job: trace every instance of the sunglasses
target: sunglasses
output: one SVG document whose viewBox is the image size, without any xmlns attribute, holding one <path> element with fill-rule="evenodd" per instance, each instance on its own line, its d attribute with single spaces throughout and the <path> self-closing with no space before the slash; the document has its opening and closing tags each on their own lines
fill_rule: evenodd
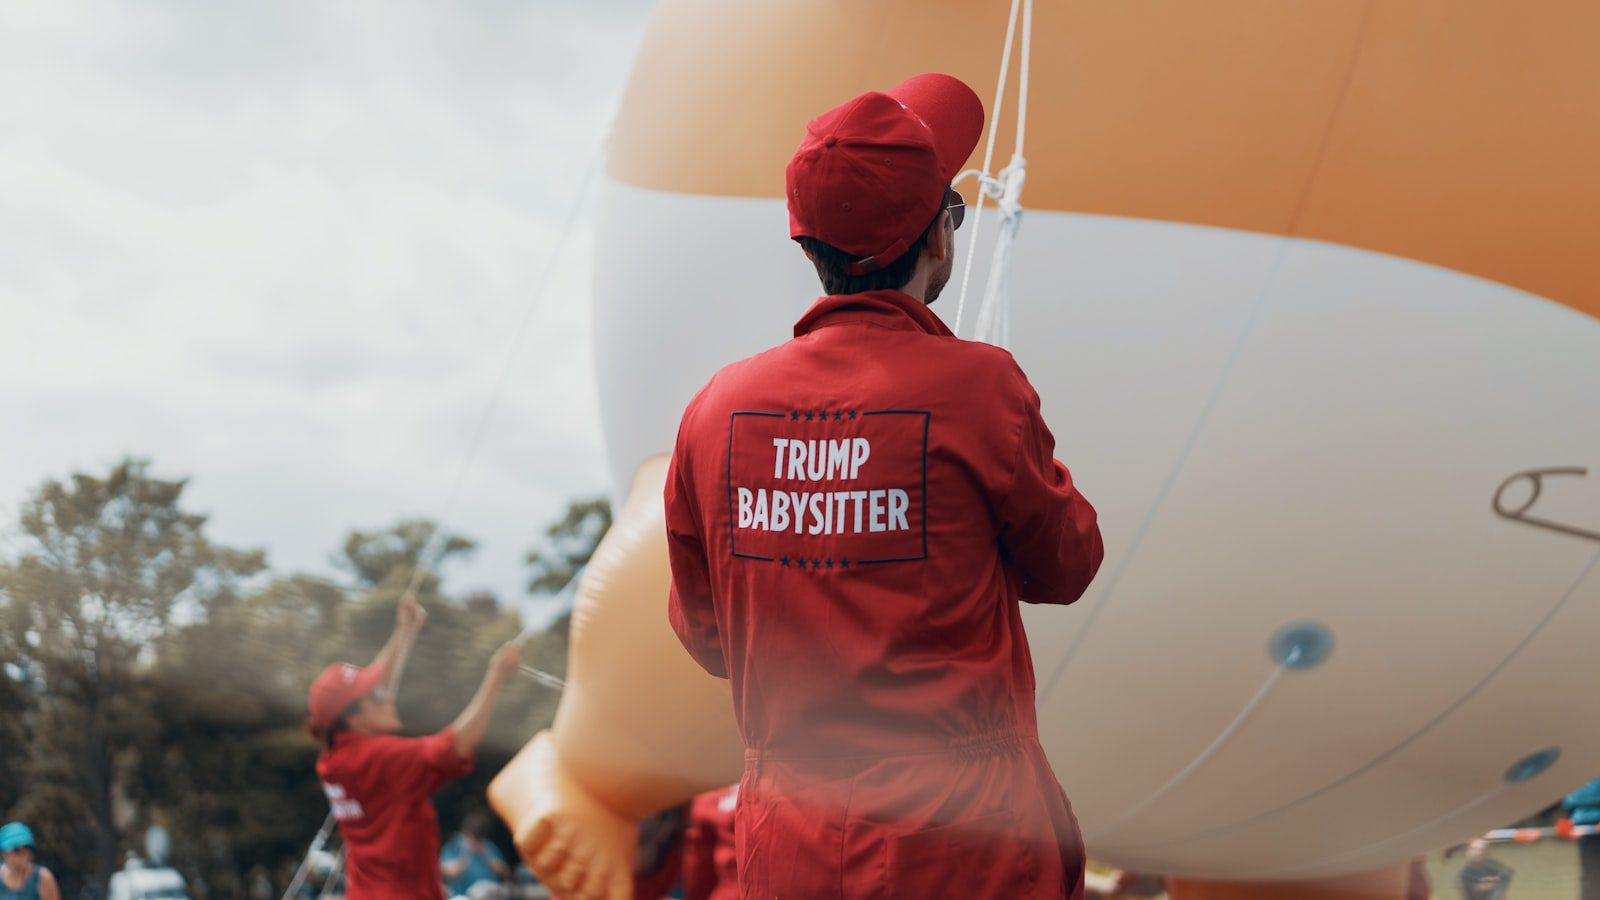
<svg viewBox="0 0 1600 900">
<path fill-rule="evenodd" d="M 943 209 L 950 214 L 953 229 L 959 229 L 963 221 L 966 205 L 963 196 L 953 189 L 947 187 L 943 202 Z"/>
</svg>

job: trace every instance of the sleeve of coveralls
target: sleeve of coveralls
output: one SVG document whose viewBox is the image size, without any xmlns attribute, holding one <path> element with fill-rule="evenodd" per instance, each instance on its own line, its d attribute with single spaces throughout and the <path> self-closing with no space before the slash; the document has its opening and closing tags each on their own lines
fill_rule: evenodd
<svg viewBox="0 0 1600 900">
<path fill-rule="evenodd" d="M 388 736 L 375 749 L 370 763 L 381 773 L 381 780 L 389 789 L 412 793 L 430 794 L 448 781 L 469 774 L 475 766 L 474 757 L 461 757 L 455 751 L 454 730 L 448 727 L 443 731 L 423 737 L 411 738 Z"/>
<path fill-rule="evenodd" d="M 1018 369 L 1019 388 L 1023 398 L 1022 421 L 1010 487 L 999 507 L 1001 541 L 1008 559 L 1020 577 L 1020 598 L 1026 602 L 1070 604 L 1081 596 L 1095 576 L 1104 554 L 1095 508 L 1076 490 L 1069 470 L 1054 458 L 1055 441 L 1042 416 L 1038 395 Z"/>
<path fill-rule="evenodd" d="M 709 577 L 709 567 L 695 505 L 695 494 L 687 479 L 687 462 L 681 435 L 667 474 L 664 495 L 666 527 L 672 581 L 669 600 L 669 622 L 680 641 L 693 658 L 709 673 L 718 678 L 728 678 L 713 605 Z"/>
</svg>

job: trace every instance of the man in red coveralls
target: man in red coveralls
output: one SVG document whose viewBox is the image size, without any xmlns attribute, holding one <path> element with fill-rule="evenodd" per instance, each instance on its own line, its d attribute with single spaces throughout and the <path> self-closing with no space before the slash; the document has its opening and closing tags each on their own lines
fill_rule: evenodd
<svg viewBox="0 0 1600 900">
<path fill-rule="evenodd" d="M 737 786 L 701 793 L 692 800 L 684 836 L 682 875 L 684 900 L 738 900 L 737 860 L 734 831 L 734 809 L 737 799 Z"/>
<path fill-rule="evenodd" d="M 487 729 L 501 686 L 519 669 L 519 651 L 513 642 L 498 648 L 472 701 L 450 726 L 433 735 L 414 739 L 396 736 L 402 726 L 395 707 L 394 693 L 403 664 L 427 616 L 420 604 L 408 595 L 399 605 L 395 630 L 378 656 L 365 668 L 333 662 L 311 684 L 309 700 L 312 731 L 325 745 L 316 767 L 346 845 L 348 900 L 443 900 L 445 894 L 439 866 L 440 836 L 431 794 L 446 782 L 472 771 L 475 750 Z"/>
<path fill-rule="evenodd" d="M 711 674 L 728 678 L 747 754 L 736 819 L 741 896 L 803 900 L 828 897 L 985 898 L 1076 897 L 1082 892 L 1083 853 L 1075 819 L 1037 740 L 1033 669 L 1018 602 L 1072 603 L 1087 588 L 1103 556 L 1096 515 L 1059 462 L 1034 389 L 1003 349 L 957 339 L 928 307 L 949 278 L 961 200 L 949 187 L 983 130 L 982 102 L 958 79 L 932 73 L 857 98 L 812 120 L 786 174 L 791 233 L 812 260 L 827 291 L 794 326 L 794 340 L 723 369 L 695 396 L 684 413 L 664 495 L 672 574 L 670 623 L 686 648 Z"/>
</svg>

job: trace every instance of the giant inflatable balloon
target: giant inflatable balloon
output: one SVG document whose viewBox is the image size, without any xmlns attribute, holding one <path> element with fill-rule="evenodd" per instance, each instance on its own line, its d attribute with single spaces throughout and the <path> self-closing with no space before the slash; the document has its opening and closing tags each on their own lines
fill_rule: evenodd
<svg viewBox="0 0 1600 900">
<path fill-rule="evenodd" d="M 1108 560 L 1097 582 L 1075 607 L 1029 609 L 1043 741 L 1077 811 L 1093 855 L 1125 867 L 1227 881 L 1331 878 L 1382 867 L 1534 812 L 1600 771 L 1600 731 L 1591 678 L 1581 677 L 1600 619 L 1600 166 L 1600 7 L 1587 0 L 1295 0 L 1068 0 L 1037 8 L 1027 125 L 1028 176 L 1012 281 L 1011 348 L 1038 387 L 1064 459 L 1100 510 Z M 597 236 L 595 339 L 607 448 L 620 486 L 671 444 L 683 404 L 719 365 L 779 342 L 818 290 L 812 271 L 787 237 L 782 172 L 808 117 L 855 94 L 929 69 L 959 75 L 991 103 L 1010 3 L 910 0 L 662 0 L 616 123 Z M 739 772 L 738 742 L 719 709 L 727 687 L 666 660 L 682 656 L 665 623 L 664 565 L 628 596 L 586 587 L 584 602 L 638 625 L 626 641 L 589 631 L 573 667 L 637 671 L 638 682 L 599 703 L 575 681 L 544 754 L 577 761 L 611 734 L 638 743 L 637 758 L 580 782 L 622 820 Z M 1009 155 L 1014 93 L 1000 124 L 999 162 Z M 636 483 L 652 519 L 660 475 Z M 934 309 L 955 320 L 957 283 Z M 516 820 L 561 821 L 560 809 Z"/>
</svg>

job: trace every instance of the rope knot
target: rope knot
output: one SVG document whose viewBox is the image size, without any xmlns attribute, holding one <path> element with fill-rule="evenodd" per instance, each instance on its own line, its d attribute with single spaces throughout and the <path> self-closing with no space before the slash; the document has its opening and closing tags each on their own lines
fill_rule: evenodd
<svg viewBox="0 0 1600 900">
<path fill-rule="evenodd" d="M 1020 220 L 1023 210 L 1020 200 L 1026 177 L 1026 159 L 1020 155 L 1014 155 L 1010 163 L 997 175 L 997 181 L 1001 187 L 1000 193 L 995 197 L 997 205 L 1007 220 Z"/>
</svg>

